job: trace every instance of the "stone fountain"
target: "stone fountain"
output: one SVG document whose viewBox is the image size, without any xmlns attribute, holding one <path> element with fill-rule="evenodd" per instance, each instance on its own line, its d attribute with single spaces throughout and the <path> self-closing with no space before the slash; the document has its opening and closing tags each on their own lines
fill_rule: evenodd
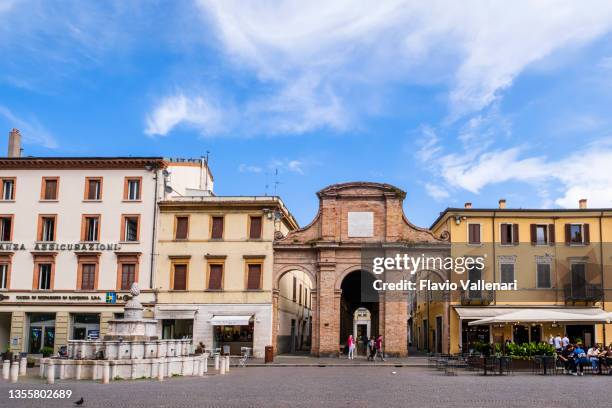
<svg viewBox="0 0 612 408">
<path fill-rule="evenodd" d="M 157 331 L 157 320 L 143 318 L 143 307 L 138 299 L 140 291 L 135 282 L 130 289 L 131 296 L 124 306 L 124 318 L 110 320 L 108 334 L 101 340 L 68 340 L 68 358 L 56 358 L 40 359 L 40 375 L 47 378 L 51 373 L 57 379 L 101 379 L 105 382 L 112 379 L 160 378 L 178 375 L 203 375 L 207 370 L 208 354 L 192 355 L 192 339 L 172 340 L 160 340 Z"/>
</svg>

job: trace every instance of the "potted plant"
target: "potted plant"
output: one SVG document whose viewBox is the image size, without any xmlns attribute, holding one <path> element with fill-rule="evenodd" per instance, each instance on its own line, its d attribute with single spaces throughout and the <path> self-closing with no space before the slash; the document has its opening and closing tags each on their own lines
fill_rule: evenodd
<svg viewBox="0 0 612 408">
<path fill-rule="evenodd" d="M 41 350 L 41 352 L 44 358 L 46 358 L 52 355 L 54 351 L 52 347 L 43 347 Z"/>
</svg>

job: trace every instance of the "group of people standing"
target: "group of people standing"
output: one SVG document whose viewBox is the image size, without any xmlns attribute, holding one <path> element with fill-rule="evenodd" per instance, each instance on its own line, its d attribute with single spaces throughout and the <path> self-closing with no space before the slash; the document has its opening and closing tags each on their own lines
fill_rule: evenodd
<svg viewBox="0 0 612 408">
<path fill-rule="evenodd" d="M 580 375 L 584 375 L 584 366 L 591 365 L 593 372 L 598 372 L 602 375 L 604 366 L 608 368 L 608 374 L 612 373 L 612 344 L 606 348 L 601 345 L 594 345 L 586 351 L 581 341 L 577 341 L 576 344 L 572 344 L 567 336 L 562 337 L 558 335 L 549 339 L 549 343 L 556 349 L 557 357 L 563 364 L 566 372 L 575 376 Z"/>
<path fill-rule="evenodd" d="M 382 361 L 387 361 L 384 359 L 383 346 L 383 338 L 381 334 L 376 337 L 372 336 L 369 338 L 364 335 L 361 340 L 366 354 L 368 361 L 376 361 L 377 357 Z M 354 359 L 356 347 L 356 339 L 350 334 L 347 340 L 348 355 L 348 359 Z"/>
</svg>

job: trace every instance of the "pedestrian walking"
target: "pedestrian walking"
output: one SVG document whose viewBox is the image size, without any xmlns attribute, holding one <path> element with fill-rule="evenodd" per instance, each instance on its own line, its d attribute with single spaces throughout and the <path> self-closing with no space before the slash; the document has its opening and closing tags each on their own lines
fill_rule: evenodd
<svg viewBox="0 0 612 408">
<path fill-rule="evenodd" d="M 375 356 L 376 352 L 375 340 L 373 336 L 369 339 L 368 343 L 367 352 L 368 357 L 367 358 L 368 361 L 374 361 Z"/>
<path fill-rule="evenodd" d="M 376 357 L 380 357 L 381 361 L 386 361 L 384 358 L 382 343 L 383 341 L 382 335 L 379 335 L 376 340 L 375 344 L 376 348 L 376 352 L 374 360 L 376 360 Z"/>
<path fill-rule="evenodd" d="M 353 334 L 349 335 L 347 342 L 348 350 L 348 359 L 352 360 L 353 358 L 354 360 L 355 345 L 355 341 L 352 335 Z"/>
</svg>

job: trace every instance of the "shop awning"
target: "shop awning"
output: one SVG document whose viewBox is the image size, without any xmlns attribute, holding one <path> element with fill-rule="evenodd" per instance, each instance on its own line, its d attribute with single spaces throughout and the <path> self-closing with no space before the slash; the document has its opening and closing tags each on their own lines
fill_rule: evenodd
<svg viewBox="0 0 612 408">
<path fill-rule="evenodd" d="M 501 308 L 495 307 L 456 307 L 454 308 L 461 320 L 478 319 L 483 319 L 499 315 L 508 313 L 516 309 Z"/>
<path fill-rule="evenodd" d="M 210 323 L 217 326 L 222 325 L 237 325 L 241 326 L 245 325 L 249 325 L 249 322 L 253 315 L 216 315 L 212 317 Z"/>
<path fill-rule="evenodd" d="M 529 309 L 518 309 L 506 310 L 506 313 L 469 322 L 469 326 L 478 325 L 483 325 L 501 323 L 546 323 L 548 322 L 561 323 L 592 324 L 603 323 L 610 323 L 612 319 L 612 314 L 596 308 L 586 309 L 556 309 L 533 308 Z"/>
<path fill-rule="evenodd" d="M 157 308 L 154 313 L 156 319 L 160 320 L 165 319 L 194 319 L 197 307 L 185 307 L 181 308 Z"/>
</svg>

